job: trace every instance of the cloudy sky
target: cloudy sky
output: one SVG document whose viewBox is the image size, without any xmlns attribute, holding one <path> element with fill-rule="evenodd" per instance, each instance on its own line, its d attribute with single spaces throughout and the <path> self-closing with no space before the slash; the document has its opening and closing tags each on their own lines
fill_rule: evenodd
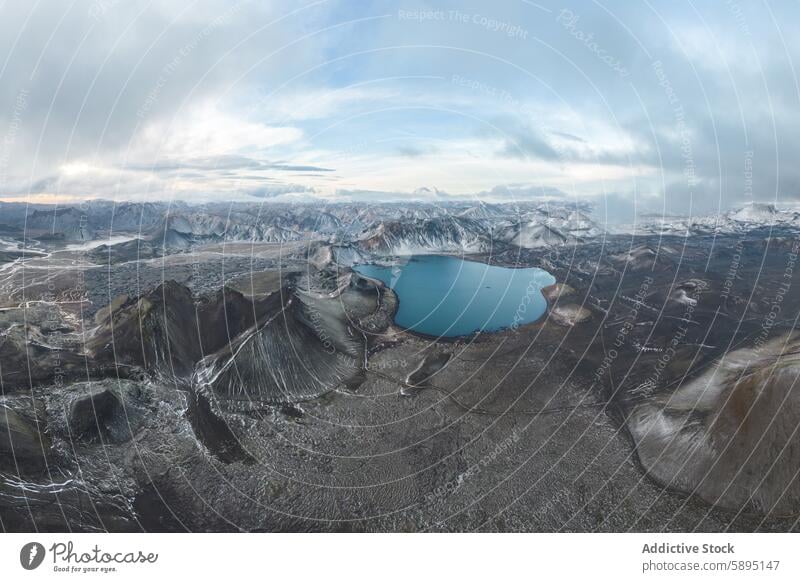
<svg viewBox="0 0 800 582">
<path fill-rule="evenodd" d="M 470 1 L 387 1 L 85 0 L 0 0 L 0 199 L 48 202 L 93 198 L 150 200 L 392 200 L 474 198 L 496 201 L 546 198 L 590 199 L 619 217 L 633 212 L 707 213 L 755 200 L 800 205 L 800 80 L 800 5 L 795 1 L 558 2 L 517 0 Z"/>
</svg>

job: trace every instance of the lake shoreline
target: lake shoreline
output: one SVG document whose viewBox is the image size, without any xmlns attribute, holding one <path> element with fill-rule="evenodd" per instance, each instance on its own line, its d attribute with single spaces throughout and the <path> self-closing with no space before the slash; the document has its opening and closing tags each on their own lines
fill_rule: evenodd
<svg viewBox="0 0 800 582">
<path fill-rule="evenodd" d="M 394 325 L 403 330 L 437 341 L 458 340 L 477 337 L 482 334 L 500 332 L 536 322 L 547 312 L 547 301 L 541 292 L 542 288 L 556 283 L 555 276 L 538 267 L 510 268 L 450 255 L 409 255 L 404 263 L 355 265 L 352 269 L 362 276 L 380 281 L 395 292 L 398 298 L 398 308 L 395 314 Z M 530 277 L 521 276 L 526 270 Z"/>
</svg>

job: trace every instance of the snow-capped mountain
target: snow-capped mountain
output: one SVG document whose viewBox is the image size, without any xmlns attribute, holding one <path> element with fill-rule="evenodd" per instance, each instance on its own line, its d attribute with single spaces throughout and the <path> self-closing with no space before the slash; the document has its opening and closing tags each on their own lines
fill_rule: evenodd
<svg viewBox="0 0 800 582">
<path fill-rule="evenodd" d="M 71 242 L 83 242 L 95 239 L 96 232 L 94 227 L 83 212 L 75 208 L 68 207 L 51 210 L 35 210 L 24 219 L 23 227 L 27 235 L 49 238 Z"/>
<path fill-rule="evenodd" d="M 544 222 L 534 221 L 528 221 L 510 225 L 497 231 L 495 235 L 495 240 L 501 241 L 519 247 L 532 249 L 546 247 L 559 246 L 575 241 L 575 237 L 563 233 L 557 229 L 549 226 Z"/>
<path fill-rule="evenodd" d="M 719 214 L 700 216 L 643 215 L 633 224 L 610 227 L 598 225 L 586 204 L 548 202 L 512 203 L 504 204 L 479 201 L 443 201 L 444 202 L 299 204 L 281 203 L 214 203 L 195 205 L 183 203 L 122 203 L 95 201 L 72 207 L 5 205 L 1 231 L 12 244 L 19 244 L 23 237 L 50 243 L 100 240 L 112 234 L 129 234 L 167 251 L 178 251 L 213 242 L 250 242 L 283 243 L 295 241 L 316 241 L 333 246 L 335 260 L 349 262 L 385 256 L 431 253 L 480 253 L 499 252 L 510 247 L 541 249 L 590 241 L 609 234 L 707 235 L 745 233 L 758 229 L 769 228 L 800 232 L 800 212 L 763 203 L 753 203 Z"/>
<path fill-rule="evenodd" d="M 186 212 L 178 214 L 170 214 L 161 225 L 154 230 L 151 237 L 155 242 L 162 243 L 168 248 L 187 248 L 193 244 L 218 241 L 265 242 L 286 242 L 303 239 L 303 234 L 288 228 L 274 224 L 251 213 L 239 212 L 224 215 L 205 212 Z"/>
<path fill-rule="evenodd" d="M 367 252 L 390 255 L 403 255 L 442 252 L 489 252 L 492 247 L 492 241 L 486 229 L 480 222 L 469 219 L 453 217 L 439 217 L 428 219 L 416 219 L 408 221 L 400 221 L 382 222 L 362 235 L 355 243 L 359 248 Z"/>
<path fill-rule="evenodd" d="M 772 223 L 789 217 L 782 214 L 773 204 L 757 203 L 753 202 L 746 205 L 727 214 L 727 217 L 731 220 L 748 223 Z"/>
<path fill-rule="evenodd" d="M 780 209 L 773 204 L 752 202 L 738 208 L 718 214 L 689 216 L 644 215 L 634 224 L 621 225 L 612 229 L 614 233 L 626 233 L 692 235 L 729 234 L 744 233 L 758 228 L 773 227 L 800 231 L 800 212 L 793 209 Z"/>
</svg>

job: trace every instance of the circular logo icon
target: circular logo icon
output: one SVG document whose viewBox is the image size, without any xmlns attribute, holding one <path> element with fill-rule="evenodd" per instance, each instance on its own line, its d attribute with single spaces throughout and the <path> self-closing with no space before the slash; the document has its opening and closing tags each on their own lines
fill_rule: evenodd
<svg viewBox="0 0 800 582">
<path fill-rule="evenodd" d="M 41 565 L 45 557 L 45 549 L 43 545 L 37 542 L 30 542 L 23 546 L 20 552 L 20 562 L 23 568 L 27 570 L 33 570 Z"/>
</svg>

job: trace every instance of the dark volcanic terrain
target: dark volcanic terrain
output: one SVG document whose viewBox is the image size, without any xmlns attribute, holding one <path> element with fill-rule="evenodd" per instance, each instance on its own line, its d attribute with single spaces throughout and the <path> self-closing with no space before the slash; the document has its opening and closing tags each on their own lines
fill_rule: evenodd
<svg viewBox="0 0 800 582">
<path fill-rule="evenodd" d="M 532 204 L 366 205 L 294 206 L 114 204 L 99 201 L 73 208 L 0 208 L 0 528 L 10 531 L 797 531 L 800 518 L 800 341 L 795 331 L 800 310 L 799 215 L 771 208 L 704 219 L 678 219 L 610 231 L 592 222 L 587 207 Z M 416 335 L 393 325 L 399 299 L 392 290 L 351 270 L 354 263 L 394 263 L 399 254 L 449 254 L 506 267 L 539 267 L 553 274 L 558 284 L 544 289 L 549 311 L 536 323 L 447 340 Z"/>
</svg>

